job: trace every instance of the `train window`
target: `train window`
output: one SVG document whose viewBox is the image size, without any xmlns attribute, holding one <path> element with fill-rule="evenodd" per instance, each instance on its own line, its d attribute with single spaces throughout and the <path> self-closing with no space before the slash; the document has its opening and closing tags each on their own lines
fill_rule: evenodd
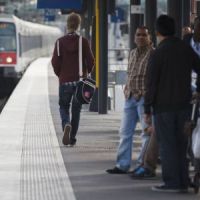
<svg viewBox="0 0 200 200">
<path fill-rule="evenodd" d="M 15 25 L 12 23 L 8 23 L 0 22 L 0 35 L 15 35 L 16 34 Z"/>
<path fill-rule="evenodd" d="M 0 22 L 0 52 L 5 51 L 16 51 L 16 32 L 15 25 L 12 23 L 10 23 Z"/>
<path fill-rule="evenodd" d="M 41 40 L 41 38 L 42 40 L 41 35 L 30 35 L 24 36 L 26 35 L 20 35 L 20 41 L 21 49 L 21 53 L 23 53 L 32 49 L 34 49 L 38 48 L 38 49 L 42 47 Z M 32 42 L 33 41 L 35 42 Z"/>
</svg>

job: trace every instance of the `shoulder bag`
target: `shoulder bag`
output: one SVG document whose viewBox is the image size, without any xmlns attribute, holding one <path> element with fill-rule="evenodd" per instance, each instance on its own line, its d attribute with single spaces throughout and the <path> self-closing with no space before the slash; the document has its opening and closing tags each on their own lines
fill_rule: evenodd
<svg viewBox="0 0 200 200">
<path fill-rule="evenodd" d="M 96 88 L 95 85 L 95 80 L 91 79 L 90 76 L 86 77 L 87 78 L 82 78 L 83 74 L 82 63 L 82 36 L 80 36 L 79 39 L 79 75 L 80 79 L 78 83 L 77 84 L 76 90 L 75 97 L 80 104 L 89 104 L 91 101 L 94 94 Z"/>
</svg>

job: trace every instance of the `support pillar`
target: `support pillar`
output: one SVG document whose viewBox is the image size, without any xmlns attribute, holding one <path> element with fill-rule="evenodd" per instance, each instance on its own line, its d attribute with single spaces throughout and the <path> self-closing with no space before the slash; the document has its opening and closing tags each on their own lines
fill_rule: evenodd
<svg viewBox="0 0 200 200">
<path fill-rule="evenodd" d="M 176 27 L 176 36 L 180 38 L 181 38 L 182 22 L 182 1 L 180 0 L 168 0 L 168 15 L 169 15 L 175 19 Z"/>
<path fill-rule="evenodd" d="M 91 40 L 91 37 L 90 32 L 91 34 L 92 19 L 94 7 L 93 2 L 95 1 L 91 0 L 87 0 L 87 5 L 86 3 L 87 7 L 87 15 L 85 19 L 86 21 L 86 25 L 85 30 L 86 28 L 86 38 L 89 40 Z"/>
<path fill-rule="evenodd" d="M 141 10 L 140 5 L 141 7 L 141 1 L 139 0 L 130 0 L 130 30 L 129 34 L 130 38 L 130 49 L 132 49 L 137 46 L 134 43 L 134 35 L 137 28 L 137 27 L 142 25 L 143 23 L 143 13 L 142 15 Z"/>
<path fill-rule="evenodd" d="M 100 38 L 99 45 L 99 51 L 100 55 L 99 64 L 100 62 L 99 71 L 99 114 L 107 114 L 107 103 L 108 79 L 108 23 L 107 4 L 107 0 L 99 0 L 99 30 L 100 35 L 99 40 Z"/>
<path fill-rule="evenodd" d="M 191 4 L 190 0 L 182 0 L 183 3 L 182 8 L 182 24 L 183 28 L 185 26 L 190 26 L 190 16 Z"/>
<path fill-rule="evenodd" d="M 152 37 L 152 43 L 153 41 L 154 45 L 156 45 L 156 41 L 155 28 L 155 23 L 157 16 L 157 0 L 146 0 L 145 5 L 145 24 L 149 29 L 150 33 Z"/>
<path fill-rule="evenodd" d="M 200 1 L 196 1 L 197 12 L 197 16 L 200 16 Z"/>
</svg>

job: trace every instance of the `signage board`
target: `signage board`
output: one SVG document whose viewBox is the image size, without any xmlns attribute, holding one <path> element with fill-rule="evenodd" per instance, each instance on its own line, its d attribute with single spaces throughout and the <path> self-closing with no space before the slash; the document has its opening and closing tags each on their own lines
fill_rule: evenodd
<svg viewBox="0 0 200 200">
<path fill-rule="evenodd" d="M 131 14 L 142 14 L 143 12 L 142 13 L 142 9 L 141 5 L 131 5 Z"/>
<path fill-rule="evenodd" d="M 41 8 L 42 9 L 46 8 L 53 9 L 68 9 L 81 10 L 82 8 L 82 6 L 83 0 L 38 0 L 37 3 L 37 8 Z"/>
<path fill-rule="evenodd" d="M 45 9 L 44 12 L 44 21 L 55 21 L 55 17 L 56 13 L 55 15 L 55 10 L 53 9 Z"/>
</svg>

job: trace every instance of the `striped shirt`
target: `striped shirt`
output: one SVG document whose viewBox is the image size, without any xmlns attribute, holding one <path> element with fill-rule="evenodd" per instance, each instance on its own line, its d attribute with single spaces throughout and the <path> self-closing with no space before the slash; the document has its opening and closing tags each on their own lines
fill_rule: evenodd
<svg viewBox="0 0 200 200">
<path fill-rule="evenodd" d="M 128 98 L 132 95 L 135 96 L 143 96 L 145 92 L 145 79 L 147 66 L 149 57 L 153 49 L 151 46 L 147 46 L 146 48 L 140 49 L 136 48 L 131 51 L 129 57 L 128 67 L 127 72 L 128 77 L 127 79 L 126 88 L 124 92 L 125 93 L 125 97 Z"/>
</svg>

